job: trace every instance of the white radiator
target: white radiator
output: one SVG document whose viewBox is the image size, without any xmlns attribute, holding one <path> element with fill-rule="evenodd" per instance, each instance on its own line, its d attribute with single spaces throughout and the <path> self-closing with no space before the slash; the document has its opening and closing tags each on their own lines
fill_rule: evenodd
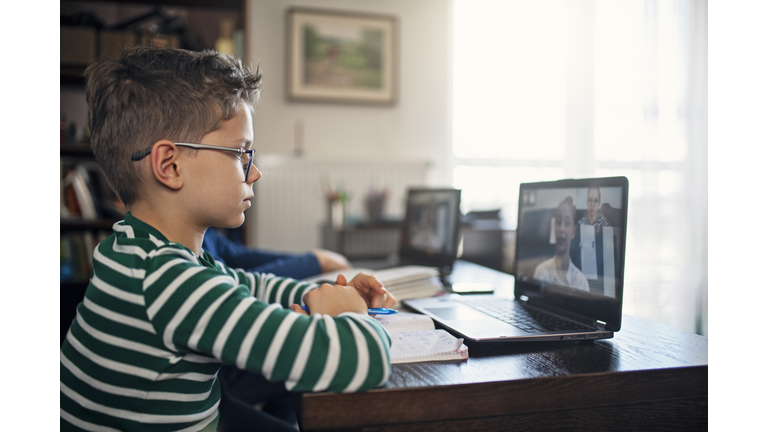
<svg viewBox="0 0 768 432">
<path fill-rule="evenodd" d="M 250 244 L 258 247 L 285 251 L 300 252 L 321 247 L 321 227 L 328 222 L 328 211 L 325 195 L 326 187 L 345 189 L 351 198 L 348 208 L 352 220 L 364 220 L 368 217 L 365 207 L 365 194 L 372 189 L 380 190 L 386 188 L 389 192 L 383 214 L 387 218 L 400 218 L 404 217 L 406 192 L 409 187 L 421 187 L 425 186 L 427 166 L 426 162 L 321 161 L 270 155 L 257 157 L 255 163 L 264 176 L 254 185 L 255 197 L 254 207 L 250 209 Z"/>
</svg>

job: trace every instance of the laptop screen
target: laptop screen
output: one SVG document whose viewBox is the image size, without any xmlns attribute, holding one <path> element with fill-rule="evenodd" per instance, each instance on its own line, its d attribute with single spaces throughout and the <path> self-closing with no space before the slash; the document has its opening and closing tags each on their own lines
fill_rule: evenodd
<svg viewBox="0 0 768 432">
<path fill-rule="evenodd" d="M 620 327 L 626 235 L 628 180 L 624 177 L 614 177 L 520 184 L 520 192 L 515 264 L 516 296 L 566 312 L 580 316 L 594 318 Z"/>
<path fill-rule="evenodd" d="M 401 259 L 411 263 L 439 267 L 452 267 L 457 255 L 460 218 L 460 203 L 461 191 L 456 189 L 408 189 L 405 218 L 401 233 L 400 249 L 399 254 Z"/>
</svg>

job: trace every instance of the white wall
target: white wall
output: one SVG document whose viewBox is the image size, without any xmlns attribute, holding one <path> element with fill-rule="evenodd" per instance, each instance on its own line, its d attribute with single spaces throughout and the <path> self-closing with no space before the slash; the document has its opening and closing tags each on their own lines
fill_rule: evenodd
<svg viewBox="0 0 768 432">
<path fill-rule="evenodd" d="M 264 75 L 263 95 L 254 115 L 254 147 L 259 154 L 293 155 L 296 123 L 303 124 L 303 157 L 310 159 L 377 160 L 413 160 L 429 162 L 427 184 L 433 186 L 450 186 L 449 158 L 451 154 L 450 131 L 450 62 L 451 0 L 392 0 L 382 1 L 360 0 L 273 0 L 267 1 L 247 0 L 247 41 L 246 61 L 254 66 L 258 62 Z M 393 106 L 374 106 L 289 102 L 286 96 L 286 12 L 294 6 L 395 15 L 398 21 L 399 35 L 397 54 L 397 103 Z M 250 218 L 252 228 L 255 221 L 255 211 Z M 252 234 L 251 244 L 259 244 Z"/>
</svg>

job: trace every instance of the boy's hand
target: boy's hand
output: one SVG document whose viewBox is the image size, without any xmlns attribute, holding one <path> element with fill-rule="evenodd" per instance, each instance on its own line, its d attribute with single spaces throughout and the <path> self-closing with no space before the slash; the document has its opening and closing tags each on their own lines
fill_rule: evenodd
<svg viewBox="0 0 768 432">
<path fill-rule="evenodd" d="M 299 305 L 297 304 L 292 304 L 290 307 L 290 309 L 294 312 L 298 313 L 308 316 L 310 315 Z"/>
<path fill-rule="evenodd" d="M 349 262 L 343 255 L 324 249 L 315 249 L 310 252 L 315 255 L 321 268 L 321 272 L 324 273 L 337 270 L 342 270 L 351 268 L 351 264 Z"/>
<path fill-rule="evenodd" d="M 354 287 L 343 284 L 329 285 L 331 284 L 323 284 L 317 289 L 311 291 L 304 295 L 304 300 L 312 314 L 319 313 L 334 316 L 338 315 L 344 312 L 352 312 L 362 314 L 367 314 L 367 306 L 365 301 Z M 293 311 L 306 314 L 299 305 L 294 305 L 290 306 Z"/>
<path fill-rule="evenodd" d="M 349 282 L 349 286 L 354 287 L 359 293 L 365 301 L 369 308 L 392 308 L 396 303 L 396 298 L 389 292 L 386 289 L 376 276 L 364 273 L 359 273 Z M 337 279 L 337 283 L 342 284 L 348 283 L 343 275 L 339 275 Z"/>
</svg>

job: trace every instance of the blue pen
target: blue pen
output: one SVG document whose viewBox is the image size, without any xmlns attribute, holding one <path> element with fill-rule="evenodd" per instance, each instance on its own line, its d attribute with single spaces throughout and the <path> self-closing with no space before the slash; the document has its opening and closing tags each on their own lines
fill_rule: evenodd
<svg viewBox="0 0 768 432">
<path fill-rule="evenodd" d="M 398 313 L 398 310 L 387 308 L 369 308 L 368 311 L 369 314 L 374 314 L 387 315 L 394 314 Z M 309 310 L 308 306 L 304 305 L 302 309 L 309 314 Z"/>
<path fill-rule="evenodd" d="M 387 308 L 369 308 L 368 311 L 369 314 L 389 315 L 398 313 L 398 310 Z"/>
</svg>

